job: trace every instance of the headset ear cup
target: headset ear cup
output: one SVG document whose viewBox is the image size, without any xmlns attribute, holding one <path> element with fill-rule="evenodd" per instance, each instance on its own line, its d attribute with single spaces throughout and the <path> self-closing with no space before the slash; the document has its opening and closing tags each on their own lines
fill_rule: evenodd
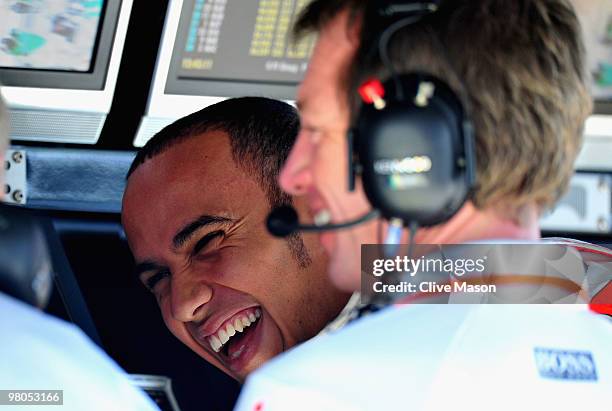
<svg viewBox="0 0 612 411">
<path fill-rule="evenodd" d="M 422 73 L 411 73 L 399 77 L 405 94 L 412 97 L 402 100 L 396 99 L 389 81 L 385 84 L 385 90 L 390 90 L 383 109 L 370 105 L 364 105 L 358 115 L 352 138 L 356 158 L 353 162 L 352 173 L 360 172 L 365 193 L 373 207 L 386 219 L 398 218 L 406 222 L 413 222 L 425 227 L 440 224 L 452 217 L 464 203 L 475 180 L 475 159 L 472 129 L 459 99 L 446 83 L 430 75 Z"/>
</svg>

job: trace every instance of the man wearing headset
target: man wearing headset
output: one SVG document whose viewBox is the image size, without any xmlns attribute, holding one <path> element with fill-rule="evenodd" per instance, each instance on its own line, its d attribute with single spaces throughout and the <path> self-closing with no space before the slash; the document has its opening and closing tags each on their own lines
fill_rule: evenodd
<svg viewBox="0 0 612 411">
<path fill-rule="evenodd" d="M 0 392 L 0 405 L 17 410 L 39 405 L 61 405 L 60 409 L 69 411 L 96 410 L 152 411 L 158 409 L 144 393 L 132 386 L 125 372 L 77 328 L 39 310 L 47 305 L 52 285 L 52 269 L 44 237 L 32 219 L 22 210 L 13 209 L 0 203 L 0 336 Z M 8 145 L 8 113 L 0 96 L 0 158 L 4 159 L 5 151 Z M 0 187 L 4 186 L 3 167 L 0 171 Z"/>
<path fill-rule="evenodd" d="M 419 72 L 445 82 L 460 100 L 473 125 L 476 164 L 474 184 L 469 172 L 465 172 L 471 193 L 465 202 L 451 204 L 456 208 L 440 222 L 416 231 L 413 241 L 418 244 L 454 244 L 478 241 L 515 242 L 539 242 L 538 215 L 556 202 L 566 188 L 581 144 L 582 129 L 592 105 L 588 92 L 580 27 L 570 2 L 563 0 L 461 0 L 430 3 L 404 2 L 368 2 L 364 0 L 313 1 L 296 24 L 297 34 L 316 30 L 319 37 L 297 99 L 301 117 L 301 131 L 280 176 L 281 186 L 290 194 L 305 196 L 317 220 L 331 227 L 360 220 L 371 211 L 377 187 L 366 190 L 358 177 L 353 191 L 348 191 L 350 149 L 347 132 L 351 126 L 363 132 L 354 96 L 361 96 L 366 115 L 393 103 L 399 94 L 393 76 Z M 473 409 L 513 409 L 552 406 L 567 409 L 603 404 L 612 400 L 612 330 L 609 320 L 581 306 L 408 305 L 386 310 L 357 321 L 335 334 L 305 345 L 270 363 L 248 380 L 238 404 L 238 410 L 317 409 L 351 410 L 468 408 Z M 331 257 L 327 270 L 333 282 L 344 291 L 360 288 L 360 244 L 377 243 L 379 224 L 385 232 L 394 225 L 383 219 L 366 222 L 344 231 L 323 231 L 318 238 Z M 419 83 L 401 90 L 418 104 L 432 97 L 432 87 L 419 87 Z M 610 303 L 609 276 L 589 301 Z M 421 10 L 418 20 L 411 15 L 386 22 L 385 17 L 408 10 Z M 354 153 L 365 163 L 363 144 L 376 151 L 376 145 L 363 138 Z M 600 255 L 604 264 L 610 264 L 610 253 L 592 246 L 593 254 Z M 401 20 L 413 22 L 397 26 L 381 48 L 386 30 Z M 462 152 L 468 153 L 470 140 L 464 134 Z M 386 204 L 378 199 L 377 208 L 385 215 Z M 469 168 L 469 154 L 461 162 Z M 430 80 L 440 90 L 439 81 Z M 386 53 L 389 63 L 381 62 Z"/>
</svg>

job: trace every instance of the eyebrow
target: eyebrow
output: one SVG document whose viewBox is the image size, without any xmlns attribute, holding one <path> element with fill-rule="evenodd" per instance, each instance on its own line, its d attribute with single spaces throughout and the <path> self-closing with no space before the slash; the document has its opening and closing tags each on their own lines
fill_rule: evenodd
<svg viewBox="0 0 612 411">
<path fill-rule="evenodd" d="M 172 241 L 172 245 L 175 250 L 180 248 L 201 228 L 213 225 L 224 225 L 235 221 L 226 217 L 211 215 L 202 215 L 193 221 L 185 225 L 174 237 Z"/>
</svg>

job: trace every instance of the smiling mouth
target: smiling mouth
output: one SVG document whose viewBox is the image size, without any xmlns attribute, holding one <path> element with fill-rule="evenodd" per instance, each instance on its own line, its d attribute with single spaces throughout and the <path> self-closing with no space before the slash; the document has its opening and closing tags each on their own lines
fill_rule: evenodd
<svg viewBox="0 0 612 411">
<path fill-rule="evenodd" d="M 243 310 L 229 319 L 213 334 L 206 339 L 211 349 L 225 359 L 232 361 L 238 359 L 244 351 L 247 346 L 247 338 L 255 329 L 262 314 L 259 308 Z"/>
</svg>

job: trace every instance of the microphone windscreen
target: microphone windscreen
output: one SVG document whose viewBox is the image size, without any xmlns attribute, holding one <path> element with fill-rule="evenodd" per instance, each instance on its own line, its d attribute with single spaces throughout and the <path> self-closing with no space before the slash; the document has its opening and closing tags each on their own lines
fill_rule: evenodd
<svg viewBox="0 0 612 411">
<path fill-rule="evenodd" d="M 299 225 L 297 213 L 293 207 L 289 206 L 282 206 L 272 210 L 267 219 L 266 225 L 268 230 L 273 236 L 280 237 L 285 237 L 291 234 L 298 229 Z"/>
</svg>

